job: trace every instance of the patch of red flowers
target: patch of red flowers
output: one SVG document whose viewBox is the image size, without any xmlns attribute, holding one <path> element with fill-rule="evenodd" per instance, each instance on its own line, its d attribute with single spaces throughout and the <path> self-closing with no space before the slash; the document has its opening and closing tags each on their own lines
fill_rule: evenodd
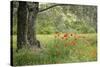
<svg viewBox="0 0 100 67">
<path fill-rule="evenodd" d="M 62 39 L 67 39 L 68 38 L 68 34 L 66 32 L 63 36 L 63 37 L 60 38 Z"/>
<path fill-rule="evenodd" d="M 64 33 L 64 37 L 68 37 L 68 36 L 67 32 L 65 35 Z"/>
</svg>

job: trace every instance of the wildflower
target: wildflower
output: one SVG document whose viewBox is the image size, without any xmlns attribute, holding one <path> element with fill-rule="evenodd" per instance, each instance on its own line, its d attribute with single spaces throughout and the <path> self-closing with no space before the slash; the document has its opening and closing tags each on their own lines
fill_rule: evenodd
<svg viewBox="0 0 100 67">
<path fill-rule="evenodd" d="M 68 38 L 68 34 L 67 33 L 63 35 L 64 36 L 60 38 L 62 39 L 67 39 Z"/>
<path fill-rule="evenodd" d="M 64 33 L 64 37 L 68 37 L 68 36 L 67 32 L 65 35 Z"/>
</svg>

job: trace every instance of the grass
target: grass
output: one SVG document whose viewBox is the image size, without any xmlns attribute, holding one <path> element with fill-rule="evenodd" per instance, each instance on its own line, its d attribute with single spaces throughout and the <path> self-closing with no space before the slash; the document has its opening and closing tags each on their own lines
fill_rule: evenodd
<svg viewBox="0 0 100 67">
<path fill-rule="evenodd" d="M 13 55 L 14 53 L 13 58 L 13 63 L 15 66 L 18 65 L 32 65 L 45 64 L 49 64 L 64 63 L 77 62 L 92 61 L 96 61 L 97 59 L 97 45 L 96 34 L 71 34 L 73 33 L 69 34 L 64 33 L 66 34 L 55 33 L 57 34 L 45 35 L 37 35 L 37 39 L 41 42 L 42 46 L 42 49 L 38 49 L 34 50 L 35 49 L 30 49 L 24 48 L 20 50 L 19 50 L 18 54 L 16 51 L 15 53 L 16 45 L 16 36 L 13 36 L 13 47 L 14 51 Z"/>
</svg>

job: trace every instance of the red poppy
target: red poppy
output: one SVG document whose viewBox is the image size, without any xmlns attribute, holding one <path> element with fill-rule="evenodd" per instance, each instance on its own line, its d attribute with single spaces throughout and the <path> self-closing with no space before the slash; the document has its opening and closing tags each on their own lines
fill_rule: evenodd
<svg viewBox="0 0 100 67">
<path fill-rule="evenodd" d="M 68 37 L 68 36 L 67 32 L 65 35 L 64 33 L 64 37 Z"/>
</svg>

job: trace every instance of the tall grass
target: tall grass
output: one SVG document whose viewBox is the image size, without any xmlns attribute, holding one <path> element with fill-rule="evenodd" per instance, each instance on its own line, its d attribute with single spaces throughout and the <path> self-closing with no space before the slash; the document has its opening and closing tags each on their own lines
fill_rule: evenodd
<svg viewBox="0 0 100 67">
<path fill-rule="evenodd" d="M 76 62 L 91 61 L 95 61 L 97 60 L 96 43 L 97 39 L 96 41 L 96 34 L 76 34 L 78 35 L 74 34 L 60 34 L 56 33 L 58 34 L 48 35 L 37 35 L 38 41 L 39 39 L 42 45 L 42 49 L 30 49 L 24 48 L 20 50 L 18 51 L 20 52 L 15 52 L 14 50 L 13 61 L 14 65 L 30 65 L 45 64 L 50 64 L 63 63 Z M 16 43 L 15 39 L 16 41 L 16 36 L 13 37 L 14 44 L 13 42 L 14 48 L 12 49 L 16 49 L 16 44 L 14 43 Z M 76 39 L 75 37 L 76 35 Z M 79 36 L 81 37 L 78 37 Z"/>
</svg>

